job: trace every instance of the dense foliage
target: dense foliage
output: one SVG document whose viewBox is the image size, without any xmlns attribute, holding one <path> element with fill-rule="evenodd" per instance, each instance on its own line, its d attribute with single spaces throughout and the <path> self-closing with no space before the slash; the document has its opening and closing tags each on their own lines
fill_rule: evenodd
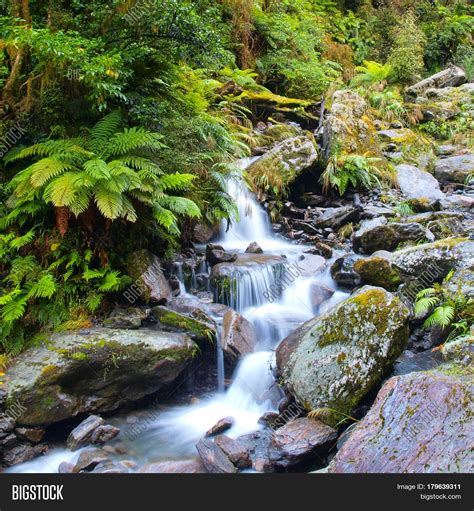
<svg viewBox="0 0 474 511">
<path fill-rule="evenodd" d="M 416 115 L 404 107 L 399 88 L 451 62 L 461 65 L 470 74 L 474 73 L 472 38 L 473 9 L 469 1 L 389 0 L 370 1 L 292 0 L 81 0 L 40 2 L 13 0 L 5 3 L 0 18 L 0 60 L 2 164 L 0 218 L 0 351 L 18 351 L 37 331 L 90 321 L 90 316 L 106 306 L 107 296 L 127 284 L 125 259 L 134 250 L 151 246 L 165 258 L 187 243 L 196 221 L 211 225 L 235 218 L 236 208 L 226 191 L 226 180 L 235 170 L 233 162 L 261 142 L 251 128 L 263 115 L 256 105 L 262 101 L 306 115 L 305 110 L 340 85 L 363 90 L 371 106 L 387 117 L 416 122 Z M 374 158 L 363 155 L 334 155 L 324 183 L 343 194 L 348 186 L 373 187 L 385 176 Z M 266 192 L 286 192 L 286 184 L 276 176 L 252 176 L 254 185 Z"/>
</svg>

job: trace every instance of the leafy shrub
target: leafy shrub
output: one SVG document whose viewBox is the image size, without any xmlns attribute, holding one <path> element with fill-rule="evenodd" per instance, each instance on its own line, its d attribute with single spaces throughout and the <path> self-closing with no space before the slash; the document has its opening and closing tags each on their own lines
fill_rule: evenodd
<svg viewBox="0 0 474 511">
<path fill-rule="evenodd" d="M 388 61 L 393 71 L 394 78 L 399 82 L 408 84 L 416 81 L 420 77 L 424 67 L 424 62 L 423 58 L 426 41 L 424 34 L 419 27 L 413 14 L 409 11 L 402 19 L 395 31 L 394 43 Z"/>
<path fill-rule="evenodd" d="M 391 172 L 379 167 L 375 164 L 381 161 L 380 158 L 368 157 L 364 155 L 350 154 L 341 156 L 336 153 L 330 159 L 324 172 L 321 177 L 323 188 L 325 192 L 332 188 L 336 188 L 340 196 L 343 196 L 346 191 L 349 184 L 356 188 L 369 189 L 375 186 L 380 186 L 382 180 L 387 180 L 391 179 Z"/>
<path fill-rule="evenodd" d="M 351 82 L 352 86 L 359 87 L 370 87 L 377 86 L 383 89 L 393 75 L 393 67 L 389 64 L 383 64 L 373 61 L 364 61 L 363 66 L 359 66 L 355 67 L 356 75 Z"/>
</svg>

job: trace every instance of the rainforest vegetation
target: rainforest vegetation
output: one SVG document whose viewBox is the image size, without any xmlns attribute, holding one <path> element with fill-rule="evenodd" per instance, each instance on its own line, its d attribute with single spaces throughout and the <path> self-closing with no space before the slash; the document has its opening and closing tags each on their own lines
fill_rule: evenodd
<svg viewBox="0 0 474 511">
<path fill-rule="evenodd" d="M 461 117 L 444 123 L 419 123 L 419 111 L 403 99 L 404 88 L 452 64 L 462 67 L 470 81 L 474 79 L 473 10 L 470 0 L 42 0 L 11 0 L 3 3 L 0 19 L 0 134 L 1 144 L 0 213 L 0 352 L 3 359 L 42 339 L 48 331 L 86 327 L 109 310 L 117 294 L 132 281 L 127 272 L 127 258 L 136 250 L 148 248 L 166 261 L 190 245 L 195 224 L 211 225 L 236 218 L 236 207 L 227 191 L 226 182 L 236 171 L 235 162 L 266 141 L 253 129 L 258 122 L 272 120 L 281 132 L 289 129 L 283 121 L 289 118 L 313 129 L 317 127 L 316 105 L 330 107 L 332 93 L 339 89 L 356 90 L 385 121 L 398 119 L 432 141 L 467 136 L 473 122 Z M 350 155 L 341 147 L 333 149 L 315 186 L 326 194 L 343 195 L 349 189 L 364 189 L 390 182 L 392 170 L 364 151 Z M 284 177 L 268 168 L 247 177 L 249 187 L 276 200 L 275 218 L 291 186 Z M 419 298 L 434 300 L 436 289 Z"/>
</svg>

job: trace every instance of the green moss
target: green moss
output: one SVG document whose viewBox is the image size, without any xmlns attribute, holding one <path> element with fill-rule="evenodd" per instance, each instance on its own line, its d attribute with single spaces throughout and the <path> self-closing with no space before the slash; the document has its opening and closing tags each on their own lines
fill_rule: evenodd
<svg viewBox="0 0 474 511">
<path fill-rule="evenodd" d="M 372 257 L 368 259 L 361 259 L 355 262 L 354 269 L 368 285 L 380 286 L 388 290 L 395 290 L 401 282 L 399 272 L 392 268 L 390 263 L 387 259 L 380 257 Z"/>
<path fill-rule="evenodd" d="M 215 330 L 212 325 L 209 324 L 171 310 L 164 307 L 153 307 L 153 312 L 162 325 L 163 325 L 187 332 L 193 337 L 200 340 L 212 341 L 215 336 Z"/>
</svg>

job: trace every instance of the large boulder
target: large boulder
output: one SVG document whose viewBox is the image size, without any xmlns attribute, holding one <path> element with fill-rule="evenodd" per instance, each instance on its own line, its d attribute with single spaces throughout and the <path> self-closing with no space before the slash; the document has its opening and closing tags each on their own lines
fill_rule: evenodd
<svg viewBox="0 0 474 511">
<path fill-rule="evenodd" d="M 289 182 L 302 171 L 310 167 L 314 164 L 318 157 L 317 147 L 313 138 L 306 135 L 301 135 L 286 139 L 276 144 L 271 150 L 267 152 L 247 168 L 247 172 L 250 176 L 255 175 L 260 175 L 270 168 L 277 169 Z"/>
<path fill-rule="evenodd" d="M 430 241 L 434 240 L 433 234 L 420 224 L 416 223 L 388 222 L 384 216 L 373 220 L 362 221 L 360 228 L 354 234 L 352 239 L 353 243 L 353 247 L 356 252 L 369 255 L 377 251 L 382 250 L 392 251 L 397 248 L 400 244 L 408 241 L 412 241 L 416 242 L 421 240 Z"/>
<path fill-rule="evenodd" d="M 252 324 L 240 314 L 232 310 L 228 310 L 224 315 L 223 320 L 221 337 L 220 341 L 224 355 L 224 359 L 229 366 L 234 367 L 238 362 L 242 356 L 253 352 L 258 340 L 256 333 Z"/>
<path fill-rule="evenodd" d="M 469 175 L 474 174 L 474 154 L 466 154 L 463 155 L 440 159 L 435 163 L 434 171 L 434 175 L 439 181 L 460 183 L 464 184 Z"/>
<path fill-rule="evenodd" d="M 6 385 L 8 401 L 21 403 L 17 424 L 38 425 L 53 423 L 91 412 L 108 412 L 148 395 L 173 382 L 198 350 L 196 344 L 185 334 L 159 331 L 154 329 L 120 330 L 98 328 L 80 332 L 67 332 L 53 335 L 45 345 L 28 349 L 16 358 L 9 368 Z"/>
<path fill-rule="evenodd" d="M 438 181 L 430 173 L 423 171 L 412 165 L 403 164 L 396 166 L 397 178 L 401 192 L 408 198 L 425 198 L 432 200 L 442 199 L 446 196 L 440 189 Z"/>
<path fill-rule="evenodd" d="M 355 428 L 330 465 L 329 473 L 417 473 L 470 472 L 472 468 L 472 449 L 473 439 L 472 416 L 474 412 L 472 386 L 472 375 L 462 375 L 462 370 L 438 370 L 412 373 L 392 378 L 384 384 L 378 395 L 375 403 L 364 418 Z"/>
<path fill-rule="evenodd" d="M 324 123 L 323 144 L 323 148 L 327 158 L 335 151 L 337 147 L 343 152 L 348 154 L 353 153 L 364 154 L 368 153 L 371 156 L 382 157 L 382 153 L 379 139 L 373 121 L 370 117 L 369 107 L 365 100 L 356 92 L 348 90 L 340 90 L 333 93 L 331 110 Z"/>
<path fill-rule="evenodd" d="M 380 379 L 387 367 L 391 365 L 403 350 L 408 338 L 408 323 L 409 311 L 398 298 L 381 288 L 366 286 L 321 316 L 313 318 L 283 340 L 277 350 L 276 356 L 278 371 L 291 394 L 308 410 L 324 410 L 321 416 L 328 424 L 333 425 L 340 421 L 344 414 L 350 414 L 364 396 Z"/>
<path fill-rule="evenodd" d="M 431 243 L 423 244 L 407 248 L 394 252 L 392 260 L 392 266 L 399 271 L 402 277 L 413 277 L 418 278 L 424 274 L 431 274 L 434 278 L 430 283 L 440 281 L 453 269 L 462 267 L 468 264 L 474 258 L 474 242 L 463 238 L 448 238 Z"/>
<path fill-rule="evenodd" d="M 162 271 L 160 259 L 148 250 L 141 250 L 130 255 L 127 265 L 127 272 L 133 280 L 133 283 L 124 295 L 127 296 L 127 292 L 134 297 L 133 302 L 138 299 L 147 303 L 165 304 L 172 296 L 172 290 Z"/>
<path fill-rule="evenodd" d="M 206 259 L 211 266 L 213 266 L 222 263 L 228 263 L 233 262 L 237 260 L 237 254 L 231 253 L 226 252 L 222 246 L 213 244 L 208 244 L 206 248 Z"/>
<path fill-rule="evenodd" d="M 451 66 L 446 69 L 435 74 L 421 81 L 406 89 L 406 93 L 411 96 L 417 96 L 422 94 L 431 88 L 441 88 L 457 86 L 463 84 L 466 80 L 466 73 L 459 67 L 455 66 Z"/>
</svg>

